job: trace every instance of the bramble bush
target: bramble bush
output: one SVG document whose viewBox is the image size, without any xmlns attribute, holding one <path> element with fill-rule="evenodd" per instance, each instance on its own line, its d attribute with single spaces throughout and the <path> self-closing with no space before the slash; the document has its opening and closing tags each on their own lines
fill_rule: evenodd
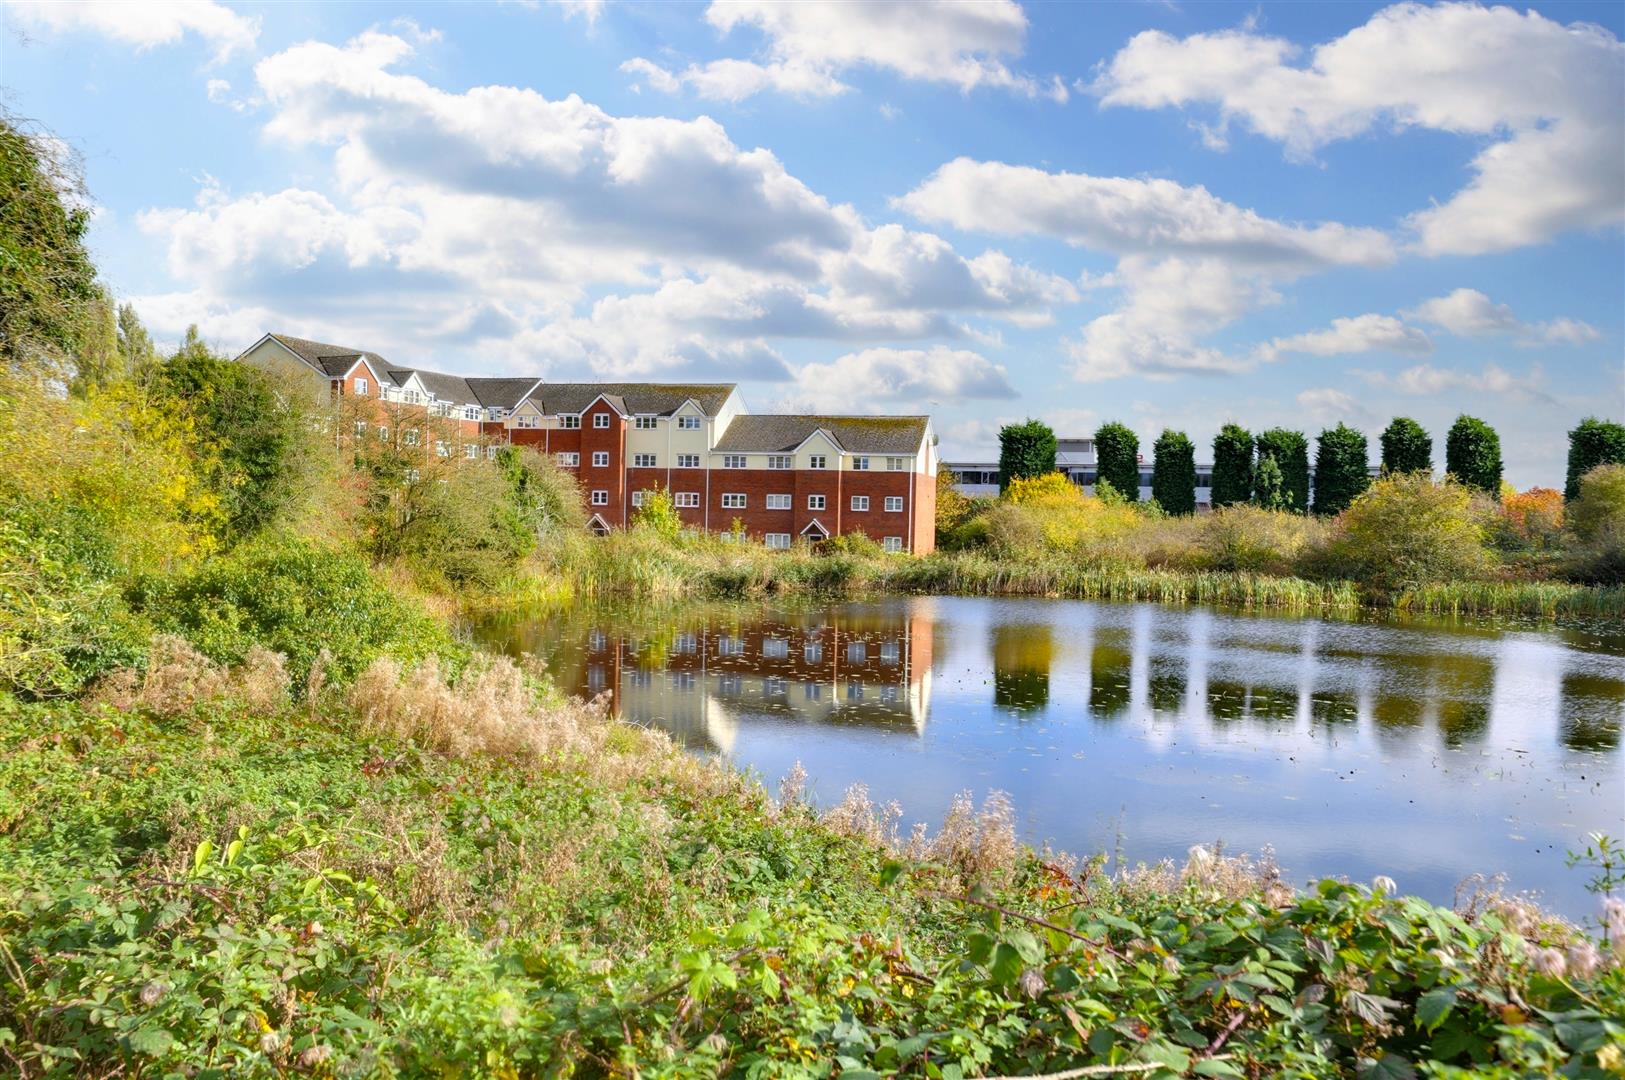
<svg viewBox="0 0 1625 1080">
<path fill-rule="evenodd" d="M 1377 590 L 1391 593 L 1433 583 L 1476 578 L 1488 568 L 1484 531 L 1469 488 L 1449 478 L 1439 483 L 1423 472 L 1389 474 L 1374 482 L 1335 522 L 1333 535 L 1323 548 L 1306 556 L 1305 565 L 1317 576 L 1351 579 Z"/>
</svg>

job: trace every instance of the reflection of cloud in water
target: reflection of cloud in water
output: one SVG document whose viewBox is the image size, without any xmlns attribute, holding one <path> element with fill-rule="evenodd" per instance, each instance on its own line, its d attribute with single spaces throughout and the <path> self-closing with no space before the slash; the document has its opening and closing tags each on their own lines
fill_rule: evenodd
<svg viewBox="0 0 1625 1080">
<path fill-rule="evenodd" d="M 538 651 L 566 689 L 605 688 L 628 718 L 664 727 L 689 745 L 727 754 L 772 780 L 802 760 L 819 797 L 833 802 L 851 782 L 867 782 L 876 798 L 901 800 L 910 820 L 937 821 L 954 792 L 1010 791 L 1028 838 L 1083 852 L 1110 847 L 1119 827 L 1130 858 L 1177 856 L 1193 842 L 1219 839 L 1246 851 L 1271 843 L 1291 873 L 1389 874 L 1439 900 L 1471 872 L 1509 872 L 1513 888 L 1544 887 L 1574 915 L 1591 912 L 1577 877 L 1562 868 L 1562 851 L 1591 829 L 1625 829 L 1620 737 L 1625 696 L 1625 659 L 1574 647 L 1558 633 L 1245 616 L 1201 610 L 1059 601 L 934 598 L 843 604 L 826 608 L 708 607 L 613 616 L 583 611 L 492 632 L 510 648 Z"/>
</svg>

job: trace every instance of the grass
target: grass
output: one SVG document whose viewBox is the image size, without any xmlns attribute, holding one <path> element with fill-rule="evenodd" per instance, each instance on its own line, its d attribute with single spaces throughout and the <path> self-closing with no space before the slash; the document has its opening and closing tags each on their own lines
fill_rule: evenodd
<svg viewBox="0 0 1625 1080">
<path fill-rule="evenodd" d="M 1194 849 L 1189 861 L 1105 876 L 1098 862 L 1045 861 L 1014 843 L 1008 803 L 962 799 L 934 835 L 896 836 L 896 814 L 856 791 L 825 814 L 803 802 L 793 775 L 776 799 L 730 767 L 676 751 L 662 736 L 609 721 L 593 704 L 563 701 L 506 659 L 475 659 L 449 681 L 432 660 L 409 669 L 381 657 L 349 687 L 311 685 L 288 694 L 285 669 L 266 655 L 227 669 L 164 640 L 147 675 L 120 680 L 126 698 L 26 705 L 0 696 L 0 1060 L 19 1077 L 141 1075 L 664 1076 L 1010 1076 L 1081 1067 L 1147 1077 L 1408 1075 L 1412 1063 L 1437 1076 L 1600 1075 L 1625 1049 L 1625 970 L 1601 943 L 1517 900 L 1493 896 L 1460 913 L 1344 882 L 1293 891 L 1270 863 Z"/>
<path fill-rule="evenodd" d="M 602 538 L 572 537 L 561 542 L 527 566 L 505 606 L 524 607 L 524 598 L 619 600 L 735 599 L 781 594 L 840 596 L 895 593 L 1046 597 L 1207 605 L 1306 614 L 1393 610 L 1422 614 L 1625 617 L 1625 587 L 1589 586 L 1547 581 L 1462 581 L 1391 594 L 1370 591 L 1349 580 L 1313 581 L 1296 576 L 1251 572 L 1157 568 L 1057 554 L 1021 559 L 1002 559 L 980 552 L 939 553 L 924 557 L 847 551 L 818 554 L 802 547 L 784 553 L 702 537 L 670 541 L 635 531 Z"/>
</svg>

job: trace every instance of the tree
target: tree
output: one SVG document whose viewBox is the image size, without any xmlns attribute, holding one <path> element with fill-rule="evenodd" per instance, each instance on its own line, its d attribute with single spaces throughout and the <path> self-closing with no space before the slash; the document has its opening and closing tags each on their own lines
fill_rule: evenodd
<svg viewBox="0 0 1625 1080">
<path fill-rule="evenodd" d="M 127 303 L 120 306 L 117 313 L 117 345 L 124 372 L 144 385 L 156 374 L 158 359 L 152 339 L 141 322 L 132 304 Z"/>
<path fill-rule="evenodd" d="M 1340 422 L 1336 428 L 1324 430 L 1318 438 L 1314 489 L 1314 511 L 1317 515 L 1328 516 L 1341 513 L 1369 486 L 1367 437 L 1361 432 Z"/>
<path fill-rule="evenodd" d="M 1610 464 L 1625 464 L 1625 425 L 1588 416 L 1569 433 L 1569 447 L 1564 497 L 1569 502 L 1578 497 L 1581 478 L 1599 465 Z"/>
<path fill-rule="evenodd" d="M 1290 497 L 1285 488 L 1282 472 L 1274 456 L 1265 456 L 1260 460 L 1256 473 L 1254 502 L 1262 509 L 1274 511 L 1283 511 L 1291 508 Z"/>
<path fill-rule="evenodd" d="M 1260 470 L 1266 457 L 1274 460 L 1280 474 L 1279 508 L 1305 514 L 1309 508 L 1308 441 L 1301 432 L 1275 427 L 1260 434 L 1255 439 Z M 1259 505 L 1264 505 L 1263 499 L 1258 499 Z"/>
<path fill-rule="evenodd" d="M 1432 473 L 1432 445 L 1431 438 L 1418 422 L 1408 417 L 1396 417 L 1380 435 L 1381 451 L 1381 467 L 1384 474 L 1419 472 Z"/>
<path fill-rule="evenodd" d="M 1000 458 L 999 481 L 1001 492 L 1007 488 L 1012 480 L 1037 476 L 1054 471 L 1056 464 L 1056 440 L 1053 430 L 1042 421 L 1029 418 L 1024 423 L 1005 425 L 1000 432 Z"/>
<path fill-rule="evenodd" d="M 99 290 L 96 299 L 86 306 L 79 342 L 73 358 L 75 370 L 69 384 L 69 391 L 79 397 L 86 397 L 93 391 L 123 381 L 127 374 L 118 345 L 114 303 L 109 295 Z"/>
<path fill-rule="evenodd" d="M 1214 439 L 1211 502 L 1215 509 L 1248 501 L 1252 497 L 1254 478 L 1253 452 L 1255 443 L 1250 432 L 1234 423 L 1225 425 Z"/>
<path fill-rule="evenodd" d="M 1502 460 L 1499 439 L 1494 429 L 1480 419 L 1463 414 L 1458 417 L 1448 432 L 1446 447 L 1446 472 L 1466 486 L 1499 500 L 1502 475 Z"/>
<path fill-rule="evenodd" d="M 1363 493 L 1337 522 L 1337 531 L 1324 556 L 1326 568 L 1333 576 L 1348 577 L 1389 593 L 1429 583 L 1476 578 L 1488 567 L 1483 530 L 1468 489 L 1447 477 L 1441 484 L 1428 475 L 1414 472 L 1385 476 Z"/>
<path fill-rule="evenodd" d="M 974 509 L 970 499 L 958 489 L 958 475 L 939 465 L 936 480 L 935 525 L 938 546 L 942 546 L 950 534 L 971 517 Z"/>
<path fill-rule="evenodd" d="M 1128 502 L 1136 502 L 1139 496 L 1139 439 L 1130 428 L 1118 422 L 1109 422 L 1102 425 L 1094 435 L 1098 477 L 1108 483 Z"/>
<path fill-rule="evenodd" d="M 71 162 L 46 150 L 47 142 L 27 135 L 9 118 L 0 114 L 0 274 L 0 365 L 52 378 L 63 376 L 68 359 L 78 354 L 89 314 L 99 296 L 95 268 L 83 242 L 89 222 L 88 207 L 68 205 L 82 195 L 82 185 Z"/>
<path fill-rule="evenodd" d="M 1154 444 L 1153 454 L 1152 491 L 1153 497 L 1163 510 L 1170 514 L 1190 514 L 1196 511 L 1196 474 L 1193 443 L 1184 433 L 1165 429 Z"/>
</svg>

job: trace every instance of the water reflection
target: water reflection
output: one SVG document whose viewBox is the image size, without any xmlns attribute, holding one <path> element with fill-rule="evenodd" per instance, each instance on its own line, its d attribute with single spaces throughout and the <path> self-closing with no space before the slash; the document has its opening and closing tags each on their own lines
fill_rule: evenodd
<svg viewBox="0 0 1625 1080">
<path fill-rule="evenodd" d="M 608 696 L 622 717 L 666 729 L 691 747 L 727 754 L 773 779 L 801 760 L 826 801 L 860 780 L 920 820 L 935 820 L 958 790 L 1000 788 L 1012 793 L 1029 839 L 1083 852 L 1123 844 L 1133 858 L 1160 858 L 1216 837 L 1246 850 L 1271 844 L 1295 873 L 1394 874 L 1409 888 L 1445 901 L 1469 873 L 1507 873 L 1513 887 L 1548 889 L 1550 902 L 1589 914 L 1581 883 L 1562 867 L 1562 852 L 1592 828 L 1625 833 L 1620 735 L 1625 715 L 1625 665 L 1615 638 L 1586 633 L 1263 618 L 1139 605 L 931 598 L 804 608 L 711 607 L 615 614 L 587 610 L 482 630 L 489 640 L 543 657 L 564 689 Z"/>
</svg>

